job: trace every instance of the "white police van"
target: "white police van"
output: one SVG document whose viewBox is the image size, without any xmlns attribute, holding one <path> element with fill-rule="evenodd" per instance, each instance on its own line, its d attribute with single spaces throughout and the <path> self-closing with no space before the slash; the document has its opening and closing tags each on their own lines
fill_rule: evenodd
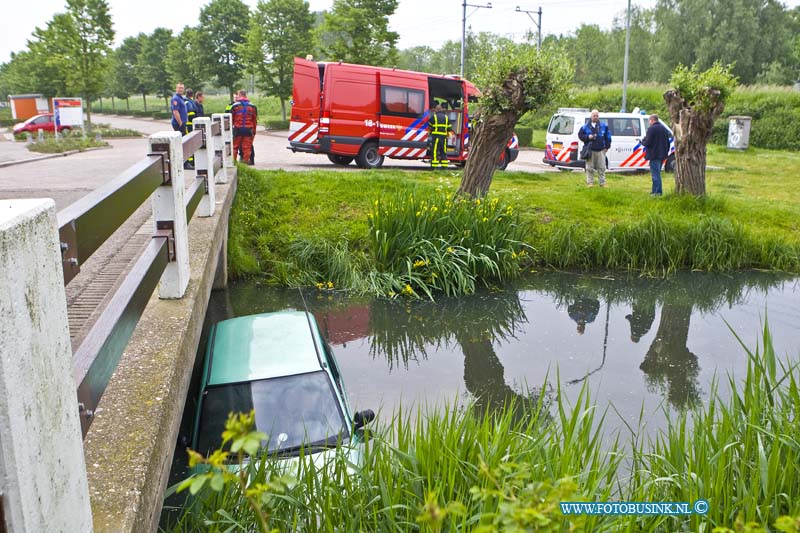
<svg viewBox="0 0 800 533">
<path fill-rule="evenodd" d="M 600 113 L 600 121 L 608 125 L 612 138 L 611 148 L 607 151 L 607 169 L 612 170 L 632 170 L 649 168 L 649 164 L 644 157 L 645 150 L 640 141 L 644 136 L 649 125 L 649 116 L 636 107 L 632 113 Z M 545 155 L 543 162 L 562 169 L 585 168 L 585 162 L 578 157 L 583 144 L 578 135 L 580 128 L 590 121 L 590 110 L 581 108 L 560 108 L 551 118 L 547 131 Z M 665 169 L 669 171 L 674 170 L 675 150 L 674 138 L 670 128 L 660 120 L 670 132 L 670 144 L 669 155 L 665 162 Z"/>
</svg>

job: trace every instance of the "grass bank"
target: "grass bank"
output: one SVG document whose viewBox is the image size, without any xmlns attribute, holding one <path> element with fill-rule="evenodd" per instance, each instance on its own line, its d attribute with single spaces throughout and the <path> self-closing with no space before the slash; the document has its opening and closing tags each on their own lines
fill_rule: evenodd
<svg viewBox="0 0 800 533">
<path fill-rule="evenodd" d="M 650 180 L 649 174 L 611 174 L 606 189 L 586 188 L 582 172 L 546 173 L 499 172 L 495 176 L 490 195 L 512 209 L 523 232 L 514 238 L 531 246 L 527 258 L 518 262 L 524 268 L 633 270 L 656 275 L 678 270 L 725 271 L 756 268 L 800 272 L 800 191 L 792 185 L 794 170 L 800 162 L 800 153 L 757 150 L 733 153 L 718 147 L 709 147 L 709 164 L 722 169 L 707 172 L 709 196 L 699 199 L 674 195 L 671 175 L 665 175 L 665 198 L 649 198 Z M 388 170 L 347 172 L 329 171 L 298 172 L 262 171 L 241 167 L 239 188 L 232 216 L 229 256 L 232 274 L 263 276 L 277 283 L 304 285 L 329 281 L 349 287 L 379 267 L 373 234 L 376 229 L 369 216 L 376 200 L 412 194 L 419 198 L 453 193 L 460 183 L 460 172 L 433 173 L 423 168 L 417 171 Z M 411 263 L 428 260 L 411 250 L 405 257 Z"/>
<path fill-rule="evenodd" d="M 435 412 L 397 413 L 391 425 L 377 428 L 364 449 L 362 465 L 352 465 L 341 451 L 324 465 L 301 458 L 297 471 L 279 472 L 275 462 L 266 457 L 249 465 L 246 487 L 220 480 L 205 484 L 188 503 L 180 519 L 166 530 L 175 532 L 257 530 L 257 508 L 266 527 L 284 531 L 710 531 L 725 533 L 740 522 L 737 531 L 764 531 L 744 528 L 745 523 L 768 525 L 785 532 L 798 531 L 800 510 L 800 389 L 800 371 L 776 358 L 767 326 L 758 351 L 747 351 L 748 369 L 742 380 L 731 377 L 713 386 L 705 404 L 676 415 L 658 435 L 645 441 L 642 422 L 602 444 L 603 429 L 613 410 L 599 411 L 585 385 L 574 404 L 567 402 L 559 387 L 550 395 L 531 390 L 526 400 L 494 412 L 454 407 Z M 691 502 L 707 500 L 707 513 L 676 516 L 565 516 L 559 502 L 639 501 L 650 502 Z M 257 497 L 257 505 L 245 500 L 244 488 Z"/>
</svg>

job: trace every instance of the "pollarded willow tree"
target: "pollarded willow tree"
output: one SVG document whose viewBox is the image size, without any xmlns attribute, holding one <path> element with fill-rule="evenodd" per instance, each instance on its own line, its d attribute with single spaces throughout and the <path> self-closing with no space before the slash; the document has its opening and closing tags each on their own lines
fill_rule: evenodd
<svg viewBox="0 0 800 533">
<path fill-rule="evenodd" d="M 490 186 L 497 162 L 511 137 L 518 121 L 527 112 L 539 110 L 562 96 L 570 83 L 573 70 L 572 65 L 550 49 L 538 50 L 529 44 L 503 43 L 499 48 L 483 57 L 475 80 L 482 93 L 478 105 L 478 112 L 471 119 L 472 132 L 470 150 L 459 193 L 473 197 L 480 197 L 486 194 Z"/>
<path fill-rule="evenodd" d="M 696 65 L 691 68 L 680 65 L 674 70 L 670 83 L 672 88 L 664 93 L 675 136 L 675 173 L 676 193 L 681 194 L 686 193 L 698 196 L 705 195 L 706 146 L 712 134 L 714 122 L 724 109 L 726 100 L 736 86 L 736 79 L 731 73 L 731 67 L 715 63 L 711 68 L 700 73 Z"/>
</svg>

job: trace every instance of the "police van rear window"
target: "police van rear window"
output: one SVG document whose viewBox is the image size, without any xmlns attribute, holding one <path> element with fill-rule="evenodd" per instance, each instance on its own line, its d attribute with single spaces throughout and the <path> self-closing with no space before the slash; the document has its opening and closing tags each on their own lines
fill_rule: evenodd
<svg viewBox="0 0 800 533">
<path fill-rule="evenodd" d="M 575 121 L 574 117 L 563 115 L 557 115 L 552 117 L 548 128 L 548 133 L 562 135 L 572 135 Z"/>
</svg>

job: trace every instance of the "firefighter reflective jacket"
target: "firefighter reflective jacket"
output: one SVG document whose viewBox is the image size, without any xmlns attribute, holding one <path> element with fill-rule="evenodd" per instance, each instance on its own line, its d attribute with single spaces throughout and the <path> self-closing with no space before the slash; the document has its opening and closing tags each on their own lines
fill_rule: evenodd
<svg viewBox="0 0 800 533">
<path fill-rule="evenodd" d="M 234 135 L 252 135 L 255 131 L 257 124 L 257 108 L 246 99 L 242 99 L 235 103 L 231 109 L 234 131 Z"/>
<path fill-rule="evenodd" d="M 447 114 L 442 111 L 431 113 L 429 125 L 431 135 L 439 135 L 446 136 L 451 128 Z"/>
</svg>

